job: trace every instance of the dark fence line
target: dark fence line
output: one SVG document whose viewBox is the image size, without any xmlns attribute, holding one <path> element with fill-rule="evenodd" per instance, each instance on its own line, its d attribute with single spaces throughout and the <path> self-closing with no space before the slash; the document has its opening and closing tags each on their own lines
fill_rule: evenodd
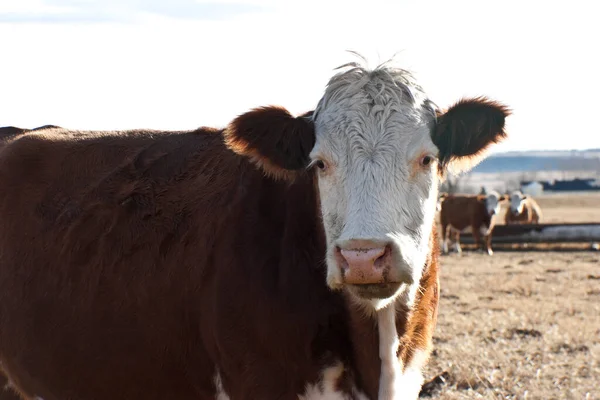
<svg viewBox="0 0 600 400">
<path fill-rule="evenodd" d="M 600 242 L 600 223 L 562 223 L 558 224 L 532 224 L 496 225 L 492 234 L 492 244 L 525 243 L 557 243 L 596 242 Z M 474 243 L 473 237 L 471 233 L 462 233 L 460 237 L 461 243 L 470 244 Z"/>
</svg>

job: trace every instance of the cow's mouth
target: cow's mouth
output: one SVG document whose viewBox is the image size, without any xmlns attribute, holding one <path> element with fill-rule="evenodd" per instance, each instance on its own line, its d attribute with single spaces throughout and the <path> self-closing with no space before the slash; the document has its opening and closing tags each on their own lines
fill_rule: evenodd
<svg viewBox="0 0 600 400">
<path fill-rule="evenodd" d="M 394 296 L 398 291 L 403 283 L 397 282 L 391 283 L 367 284 L 347 284 L 348 289 L 356 296 L 365 299 L 386 299 Z"/>
</svg>

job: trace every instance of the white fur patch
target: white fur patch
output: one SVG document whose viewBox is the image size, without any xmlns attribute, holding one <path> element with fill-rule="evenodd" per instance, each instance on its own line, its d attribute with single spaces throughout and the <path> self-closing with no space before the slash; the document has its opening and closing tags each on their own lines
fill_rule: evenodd
<svg viewBox="0 0 600 400">
<path fill-rule="evenodd" d="M 523 212 L 525 198 L 522 192 L 518 190 L 511 192 L 510 199 L 510 210 L 513 212 L 520 214 Z"/>
<path fill-rule="evenodd" d="M 408 365 L 403 374 L 399 379 L 397 386 L 400 388 L 398 392 L 402 394 L 402 399 L 410 400 L 414 400 L 418 399 L 424 380 L 422 369 L 426 363 L 427 357 L 426 353 L 420 350 L 416 350 L 410 364 Z"/>
<path fill-rule="evenodd" d="M 495 191 L 492 191 L 487 194 L 485 202 L 486 202 L 486 208 L 488 212 L 488 215 L 492 214 L 492 210 L 497 216 L 499 214 L 501 207 L 500 201 L 500 197 L 501 197 L 499 193 Z"/>
<path fill-rule="evenodd" d="M 225 391 L 222 384 L 222 380 L 220 375 L 218 371 L 215 375 L 214 380 L 216 391 L 215 396 L 215 400 L 228 400 L 230 399 L 228 395 Z"/>
<path fill-rule="evenodd" d="M 366 396 L 355 388 L 353 389 L 353 393 L 344 393 L 337 390 L 338 383 L 344 371 L 344 367 L 342 363 L 338 361 L 337 363 L 324 369 L 321 374 L 321 380 L 315 384 L 307 385 L 306 389 L 304 394 L 299 396 L 299 400 L 368 400 Z"/>
<path fill-rule="evenodd" d="M 411 400 L 417 400 L 423 383 L 422 369 L 426 362 L 427 358 L 427 354 L 420 350 L 416 350 L 410 363 L 402 373 L 403 366 L 401 361 L 397 356 L 397 351 L 399 347 L 399 339 L 396 324 L 396 308 L 392 305 L 377 312 L 378 327 L 379 335 L 379 352 L 381 363 L 381 370 L 378 399 L 381 400 L 392 400 L 396 399 Z"/>
<path fill-rule="evenodd" d="M 394 305 L 391 305 L 378 311 L 377 315 L 379 338 L 379 354 L 381 362 L 381 367 L 378 400 L 391 400 L 396 399 L 402 388 L 398 385 L 401 383 L 402 371 L 402 365 L 397 355 L 397 351 L 399 347 L 399 339 L 396 326 L 396 310 Z"/>
</svg>

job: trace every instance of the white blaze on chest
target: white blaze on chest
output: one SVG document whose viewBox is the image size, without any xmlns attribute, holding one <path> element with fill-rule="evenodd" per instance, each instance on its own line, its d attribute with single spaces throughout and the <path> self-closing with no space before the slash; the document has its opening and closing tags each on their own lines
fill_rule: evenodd
<svg viewBox="0 0 600 400">
<path fill-rule="evenodd" d="M 403 366 L 401 361 L 397 356 L 397 352 L 400 344 L 396 326 L 396 310 L 393 304 L 377 312 L 378 327 L 379 335 L 379 352 L 381 363 L 381 368 L 378 400 L 392 400 L 400 398 L 408 400 L 416 400 L 420 392 L 423 381 L 422 369 L 427 357 L 426 353 L 417 349 L 410 363 L 402 372 Z"/>
<path fill-rule="evenodd" d="M 398 387 L 399 379 L 402 374 L 402 366 L 400 361 L 397 356 L 397 351 L 399 347 L 399 339 L 396 327 L 395 313 L 396 314 L 395 306 L 393 304 L 377 312 L 379 339 L 379 354 L 381 362 L 381 367 L 379 389 L 379 400 L 391 400 L 395 399 L 401 388 Z"/>
</svg>

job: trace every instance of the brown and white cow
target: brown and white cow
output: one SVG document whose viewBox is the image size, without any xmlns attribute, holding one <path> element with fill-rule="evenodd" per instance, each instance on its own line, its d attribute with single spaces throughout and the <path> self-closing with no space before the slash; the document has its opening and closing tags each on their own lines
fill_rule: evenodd
<svg viewBox="0 0 600 400">
<path fill-rule="evenodd" d="M 0 360 L 12 383 L 29 396 L 49 400 L 146 399 L 416 399 L 423 381 L 421 370 L 429 357 L 438 307 L 438 252 L 434 222 L 438 183 L 446 168 L 476 156 L 503 137 L 507 107 L 484 98 L 463 99 L 445 111 L 437 110 L 407 72 L 384 65 L 371 71 L 354 63 L 331 79 L 314 112 L 296 118 L 280 107 L 257 108 L 236 118 L 223 130 L 84 132 L 51 129 L 11 140 L 0 154 Z"/>
<path fill-rule="evenodd" d="M 480 246 L 486 250 L 489 255 L 494 255 L 491 246 L 492 233 L 502 204 L 508 198 L 493 190 L 484 195 L 466 195 L 462 194 L 458 195 L 453 194 L 444 196 L 440 200 L 441 209 L 440 212 L 440 223 L 442 232 L 443 248 L 443 254 L 449 253 L 448 244 L 449 240 L 452 236 L 457 253 L 461 253 L 462 249 L 460 245 L 460 234 L 470 232 L 478 248 Z"/>
<path fill-rule="evenodd" d="M 505 224 L 538 224 L 542 216 L 541 208 L 535 200 L 531 196 L 524 194 L 519 190 L 515 190 L 510 195 L 510 206 L 505 215 Z"/>
</svg>

